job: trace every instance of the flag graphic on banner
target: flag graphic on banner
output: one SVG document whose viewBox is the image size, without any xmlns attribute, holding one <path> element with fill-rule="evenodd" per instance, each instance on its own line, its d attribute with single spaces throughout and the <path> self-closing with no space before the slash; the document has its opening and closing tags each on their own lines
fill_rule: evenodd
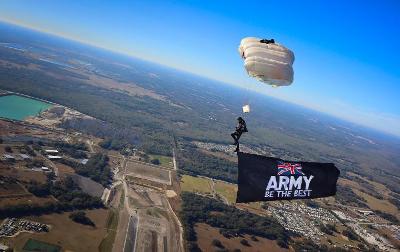
<svg viewBox="0 0 400 252">
<path fill-rule="evenodd" d="M 279 160 L 278 165 L 278 175 L 304 175 L 304 173 L 300 170 L 302 169 L 301 165 L 296 163 L 295 164 L 284 162 L 280 162 Z"/>
</svg>

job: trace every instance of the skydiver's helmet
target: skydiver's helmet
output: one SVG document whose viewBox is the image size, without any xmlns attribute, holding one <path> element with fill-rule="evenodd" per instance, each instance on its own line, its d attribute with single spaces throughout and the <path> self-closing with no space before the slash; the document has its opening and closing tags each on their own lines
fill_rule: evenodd
<svg viewBox="0 0 400 252">
<path fill-rule="evenodd" d="M 238 117 L 237 119 L 239 122 L 243 122 L 244 121 L 242 117 Z"/>
</svg>

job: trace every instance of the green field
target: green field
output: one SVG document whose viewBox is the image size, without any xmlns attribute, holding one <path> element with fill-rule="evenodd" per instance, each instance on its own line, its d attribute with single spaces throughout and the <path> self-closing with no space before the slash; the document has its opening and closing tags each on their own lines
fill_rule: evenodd
<svg viewBox="0 0 400 252">
<path fill-rule="evenodd" d="M 215 184 L 215 189 L 217 193 L 227 199 L 229 203 L 234 203 L 236 202 L 237 186 L 232 184 L 226 183 L 220 181 L 216 181 Z"/>
<path fill-rule="evenodd" d="M 195 192 L 205 194 L 212 194 L 212 189 L 210 185 L 211 181 L 208 179 L 199 177 L 195 177 L 186 175 L 183 175 L 181 179 L 181 183 L 180 183 L 182 191 Z"/>
<path fill-rule="evenodd" d="M 135 198 L 131 197 L 129 197 L 128 200 L 130 202 L 128 202 L 130 206 L 134 207 L 132 208 L 143 207 L 143 204 L 139 203 L 141 202 Z"/>
<path fill-rule="evenodd" d="M 36 240 L 32 239 L 29 239 L 25 244 L 23 248 L 23 251 L 30 252 L 38 252 L 36 251 L 45 252 L 57 252 L 61 251 L 61 247 L 56 245 L 51 244 Z"/>
<path fill-rule="evenodd" d="M 160 155 L 149 154 L 150 160 L 157 159 L 160 161 L 160 165 L 164 166 L 165 167 L 172 168 L 173 166 L 173 161 L 172 157 L 168 156 Z"/>
<path fill-rule="evenodd" d="M 47 109 L 52 106 L 51 104 L 29 98 L 16 95 L 8 95 L 4 96 L 0 96 L 0 117 L 17 120 L 22 120 L 29 116 L 34 116 L 39 114 L 43 111 Z"/>
<path fill-rule="evenodd" d="M 149 180 L 156 181 L 160 183 L 169 183 L 170 181 L 170 171 L 166 169 L 162 169 L 158 167 L 151 166 L 146 163 L 137 162 L 133 161 L 128 161 L 126 167 L 126 171 L 127 171 L 129 175 L 127 176 L 128 180 L 130 177 L 142 177 Z"/>
<path fill-rule="evenodd" d="M 115 239 L 117 226 L 118 226 L 119 216 L 119 214 L 117 210 L 113 209 L 111 209 L 107 218 L 107 231 L 108 231 L 107 235 L 102 241 L 99 246 L 99 251 L 102 252 L 107 252 L 112 250 L 112 247 Z"/>
<path fill-rule="evenodd" d="M 169 218 L 167 213 L 165 211 L 155 207 L 151 208 L 149 208 L 146 210 L 146 214 L 150 216 L 156 217 L 157 218 L 161 218 L 163 217 L 167 219 Z"/>
</svg>

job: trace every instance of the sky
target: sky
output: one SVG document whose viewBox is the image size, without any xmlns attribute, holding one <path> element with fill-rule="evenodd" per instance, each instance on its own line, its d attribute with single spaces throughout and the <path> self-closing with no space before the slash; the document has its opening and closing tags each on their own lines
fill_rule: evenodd
<svg viewBox="0 0 400 252">
<path fill-rule="evenodd" d="M 0 20 L 31 28 L 166 65 L 210 78 L 249 88 L 268 95 L 333 115 L 337 117 L 389 133 L 400 136 L 400 14 L 400 2 L 395 0 L 369 1 L 325 1 L 321 0 L 285 1 L 271 1 L 267 0 L 253 1 L 210 1 L 206 0 L 174 1 L 164 0 L 128 1 L 116 0 L 112 1 L 16 0 L 0 0 Z M 249 78 L 245 72 L 242 61 L 238 54 L 237 49 L 241 39 L 247 36 L 272 38 L 294 51 L 296 59 L 294 64 L 295 78 L 293 83 L 290 87 L 273 88 Z"/>
</svg>

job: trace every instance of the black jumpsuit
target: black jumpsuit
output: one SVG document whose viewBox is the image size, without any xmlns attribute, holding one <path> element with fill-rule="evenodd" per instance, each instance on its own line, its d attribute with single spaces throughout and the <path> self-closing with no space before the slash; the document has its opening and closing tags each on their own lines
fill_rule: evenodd
<svg viewBox="0 0 400 252">
<path fill-rule="evenodd" d="M 234 141 L 234 145 L 236 145 L 236 149 L 235 152 L 239 151 L 239 140 L 243 132 L 248 132 L 246 125 L 246 122 L 244 120 L 240 120 L 242 121 L 239 121 L 237 127 L 236 125 L 236 130 L 231 135 L 235 142 Z"/>
</svg>

